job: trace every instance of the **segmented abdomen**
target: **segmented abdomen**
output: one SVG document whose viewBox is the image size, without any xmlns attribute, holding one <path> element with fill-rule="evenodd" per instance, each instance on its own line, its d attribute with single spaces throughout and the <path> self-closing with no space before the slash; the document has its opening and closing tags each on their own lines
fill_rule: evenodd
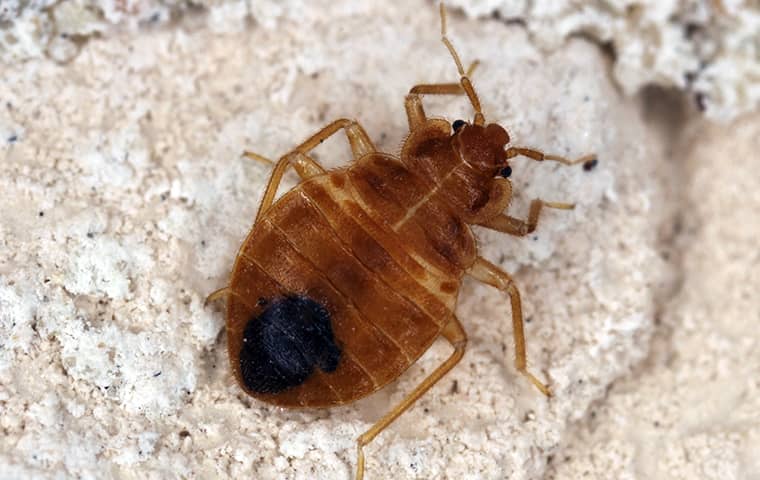
<svg viewBox="0 0 760 480">
<path fill-rule="evenodd" d="M 244 242 L 233 269 L 227 321 L 230 354 L 237 378 L 249 393 L 271 403 L 284 406 L 327 406 L 349 402 L 373 392 L 396 378 L 424 353 L 451 317 L 461 273 L 435 268 L 400 234 L 381 221 L 357 192 L 346 170 L 339 170 L 303 182 L 281 198 L 265 213 Z M 296 294 L 320 303 L 328 311 L 336 345 L 340 350 L 340 360 L 335 371 L 325 372 L 316 366 L 304 382 L 276 393 L 256 392 L 246 387 L 240 372 L 240 354 L 244 330 L 250 321 L 256 321 L 271 301 Z"/>
</svg>

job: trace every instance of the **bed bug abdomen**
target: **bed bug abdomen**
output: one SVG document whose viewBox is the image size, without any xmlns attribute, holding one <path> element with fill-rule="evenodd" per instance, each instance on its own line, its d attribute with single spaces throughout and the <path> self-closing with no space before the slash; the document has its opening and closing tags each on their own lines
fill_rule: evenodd
<svg viewBox="0 0 760 480">
<path fill-rule="evenodd" d="M 313 372 L 316 366 L 324 372 L 334 372 L 340 361 L 341 351 L 334 339 L 329 313 L 324 307 L 312 299 L 302 296 L 291 295 L 272 300 L 261 314 L 249 320 L 243 332 L 243 342 L 239 357 L 242 379 L 246 387 L 257 393 L 278 393 L 288 388 L 302 384 Z"/>
</svg>

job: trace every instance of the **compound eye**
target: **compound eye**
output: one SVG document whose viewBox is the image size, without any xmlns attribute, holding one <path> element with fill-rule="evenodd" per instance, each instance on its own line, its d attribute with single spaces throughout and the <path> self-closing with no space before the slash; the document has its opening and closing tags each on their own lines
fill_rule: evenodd
<svg viewBox="0 0 760 480">
<path fill-rule="evenodd" d="M 512 171 L 511 167 L 507 166 L 500 170 L 499 174 L 501 177 L 506 178 L 510 177 Z"/>
<path fill-rule="evenodd" d="M 452 127 L 454 131 L 454 132 L 458 132 L 466 123 L 466 122 L 460 119 L 453 121 Z"/>
</svg>

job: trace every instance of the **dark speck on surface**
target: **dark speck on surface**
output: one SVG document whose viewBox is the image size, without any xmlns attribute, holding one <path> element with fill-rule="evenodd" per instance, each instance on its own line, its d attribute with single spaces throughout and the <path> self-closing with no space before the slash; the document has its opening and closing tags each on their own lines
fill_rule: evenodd
<svg viewBox="0 0 760 480">
<path fill-rule="evenodd" d="M 598 164 L 598 159 L 594 158 L 594 159 L 588 161 L 583 164 L 583 167 L 584 171 L 590 171 L 594 169 Z"/>
<path fill-rule="evenodd" d="M 455 394 L 459 392 L 458 380 L 457 382 L 456 378 L 452 383 L 450 390 L 451 395 L 452 394 Z"/>
<path fill-rule="evenodd" d="M 695 102 L 699 111 L 704 112 L 707 108 L 707 96 L 703 93 L 698 91 L 695 95 Z"/>
</svg>

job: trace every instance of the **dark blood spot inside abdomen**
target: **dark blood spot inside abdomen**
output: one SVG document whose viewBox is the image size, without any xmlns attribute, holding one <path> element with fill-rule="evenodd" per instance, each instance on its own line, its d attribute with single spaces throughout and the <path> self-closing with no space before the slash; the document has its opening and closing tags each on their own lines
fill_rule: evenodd
<svg viewBox="0 0 760 480">
<path fill-rule="evenodd" d="M 240 354 L 240 364 L 243 382 L 252 392 L 273 394 L 301 384 L 312 374 L 315 366 L 326 372 L 335 371 L 340 360 L 341 349 L 336 345 L 332 330 L 329 312 L 320 304 L 306 297 L 298 296 L 289 296 L 272 300 L 260 315 L 249 320 L 244 331 L 242 348 Z"/>
</svg>

